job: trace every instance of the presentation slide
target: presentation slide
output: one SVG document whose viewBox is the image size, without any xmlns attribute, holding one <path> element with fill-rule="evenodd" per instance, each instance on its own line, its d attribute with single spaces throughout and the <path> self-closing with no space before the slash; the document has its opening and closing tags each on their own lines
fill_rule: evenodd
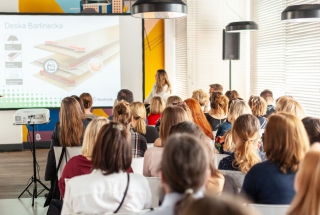
<svg viewBox="0 0 320 215">
<path fill-rule="evenodd" d="M 4 41 L 0 48 L 0 100 L 0 108 L 11 108 L 60 107 L 61 100 L 65 97 L 73 95 L 80 96 L 84 91 L 92 94 L 94 107 L 102 107 L 113 106 L 117 93 L 121 87 L 120 60 L 120 47 L 119 16 L 109 15 L 89 15 L 20 15 L 0 15 L 0 41 Z"/>
</svg>

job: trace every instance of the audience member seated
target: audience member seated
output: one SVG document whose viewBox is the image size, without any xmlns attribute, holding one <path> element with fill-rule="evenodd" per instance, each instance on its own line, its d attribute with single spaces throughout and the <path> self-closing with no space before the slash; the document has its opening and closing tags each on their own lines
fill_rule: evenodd
<svg viewBox="0 0 320 215">
<path fill-rule="evenodd" d="M 209 112 L 210 113 L 205 113 L 205 115 L 212 129 L 212 131 L 217 131 L 218 127 L 223 123 L 226 122 L 227 117 L 228 103 L 229 102 L 228 98 L 221 93 L 219 92 L 215 92 L 211 94 L 210 100 L 210 104 L 211 108 Z"/>
<path fill-rule="evenodd" d="M 86 118 L 93 119 L 97 118 L 98 116 L 90 112 L 93 102 L 91 95 L 88 93 L 82 93 L 80 96 L 81 99 L 83 103 L 85 114 Z"/>
<path fill-rule="evenodd" d="M 114 102 L 114 104 L 113 109 L 118 103 L 119 102 L 123 100 L 130 104 L 131 103 L 134 101 L 133 93 L 130 90 L 126 89 L 122 89 L 118 92 L 117 97 L 117 98 Z M 113 115 L 108 117 L 109 120 L 113 120 Z"/>
<path fill-rule="evenodd" d="M 165 107 L 171 106 L 173 103 L 177 103 L 182 102 L 184 101 L 178 96 L 169 96 L 166 101 L 166 106 Z"/>
<path fill-rule="evenodd" d="M 165 104 L 164 100 L 160 97 L 156 96 L 157 97 L 153 97 L 150 101 L 150 107 L 149 105 L 150 113 L 147 117 L 148 123 L 148 125 L 150 125 L 155 126 L 157 122 L 161 117 L 161 115 L 163 111 L 165 108 Z"/>
<path fill-rule="evenodd" d="M 125 171 L 130 168 L 132 160 L 132 154 L 131 135 L 126 126 L 116 122 L 111 122 L 101 128 L 97 138 L 96 144 L 92 153 L 92 163 L 93 171 L 89 174 L 71 178 L 66 185 L 65 196 L 61 215 L 74 214 L 96 214 L 124 212 L 139 211 L 145 209 L 150 208 L 152 203 L 151 191 L 148 182 L 146 178 L 139 174 L 133 173 L 129 174 Z"/>
<path fill-rule="evenodd" d="M 270 116 L 264 134 L 264 148 L 266 155 L 267 161 L 255 165 L 250 170 L 245 177 L 241 193 L 246 194 L 249 199 L 258 204 L 290 204 L 295 194 L 294 187 L 294 179 L 298 166 L 299 162 L 303 159 L 305 154 L 309 148 L 309 142 L 307 134 L 300 119 L 297 117 L 291 114 L 283 112 L 275 112 L 277 113 Z"/>
<path fill-rule="evenodd" d="M 155 97 L 161 97 L 166 103 L 167 98 L 171 95 L 172 91 L 170 82 L 167 74 L 165 70 L 159 69 L 161 70 L 158 70 L 155 76 L 156 82 L 153 86 L 151 92 L 147 98 L 144 102 L 146 104 L 148 104 L 154 96 Z"/>
<path fill-rule="evenodd" d="M 165 145 L 166 141 L 165 143 L 166 138 L 169 136 L 169 133 L 171 126 L 184 121 L 188 121 L 189 119 L 186 113 L 182 108 L 175 106 L 168 106 L 164 111 L 161 118 L 160 131 L 160 138 L 157 139 L 154 144 L 154 147 L 148 149 L 145 154 L 143 168 L 143 175 L 147 177 L 159 177 L 159 169 L 161 161 L 162 155 Z"/>
<path fill-rule="evenodd" d="M 320 119 L 318 118 L 310 117 L 306 117 L 302 119 L 302 123 L 303 123 L 309 137 L 310 143 L 311 144 L 315 143 L 316 142 L 320 142 Z"/>
<path fill-rule="evenodd" d="M 92 120 L 87 127 L 84 136 L 82 148 L 82 154 L 71 158 L 65 166 L 62 173 L 61 177 L 59 180 L 59 187 L 60 193 L 62 198 L 64 198 L 65 186 L 65 179 L 70 179 L 76 176 L 87 174 L 91 173 L 92 169 L 92 165 L 91 163 L 92 157 L 92 153 L 95 143 L 96 139 L 101 127 L 106 124 L 110 122 L 109 121 L 108 119 L 104 117 L 99 117 Z"/>
<path fill-rule="evenodd" d="M 193 137 L 198 138 L 200 144 L 202 144 L 208 154 L 209 159 L 210 163 L 210 170 L 211 174 L 208 182 L 206 186 L 206 193 L 209 195 L 220 195 L 223 193 L 228 193 L 234 195 L 238 193 L 237 187 L 233 179 L 229 176 L 225 176 L 222 174 L 214 167 L 213 160 L 214 153 L 211 141 L 203 132 L 199 126 L 194 123 L 189 121 L 185 121 L 172 126 L 170 130 L 170 135 L 175 134 L 183 133 L 192 135 Z"/>
<path fill-rule="evenodd" d="M 259 96 L 255 96 L 251 95 L 249 100 L 248 103 L 252 111 L 252 114 L 257 117 L 260 123 L 260 129 L 265 129 L 266 123 L 267 125 L 267 119 L 263 116 L 266 114 L 267 108 L 267 104 L 265 100 L 261 97 Z"/>
<path fill-rule="evenodd" d="M 81 109 L 80 103 L 74 98 L 70 97 L 67 97 L 62 100 L 61 105 L 59 116 L 59 122 L 55 125 L 53 133 L 52 133 L 50 149 L 48 154 L 45 172 L 45 181 L 51 181 L 51 187 L 58 186 L 57 179 L 56 162 L 54 152 L 54 146 L 66 146 L 64 147 L 81 146 L 82 144 L 82 138 L 86 128 L 89 123 L 90 122 L 86 120 L 84 112 Z M 59 194 L 57 193 L 53 196 L 59 198 Z M 57 184 L 54 185 L 55 181 Z"/>
<path fill-rule="evenodd" d="M 263 116 L 267 118 L 271 115 L 271 114 L 275 112 L 274 100 L 272 91 L 271 91 L 267 89 L 265 90 L 260 93 L 260 97 L 262 97 L 267 103 L 267 110 L 265 115 Z"/>
<path fill-rule="evenodd" d="M 296 116 L 301 120 L 306 116 L 305 112 L 303 108 L 300 103 L 293 98 L 288 96 L 282 96 L 277 100 L 276 107 L 276 112 L 280 112 L 281 111 L 285 112 L 290 113 Z"/>
<path fill-rule="evenodd" d="M 193 119 L 195 124 L 197 124 L 209 138 L 213 140 L 214 139 L 211 127 L 204 114 L 199 104 L 195 99 L 191 98 L 187 99 L 186 98 L 185 102 L 188 106 L 189 107 L 192 114 Z"/>
<path fill-rule="evenodd" d="M 85 115 L 85 111 L 83 102 L 81 98 L 75 95 L 70 96 L 75 99 L 76 99 L 76 100 L 80 105 L 82 111 Z"/>
<path fill-rule="evenodd" d="M 240 171 L 246 173 L 256 164 L 261 162 L 265 160 L 265 155 L 258 150 L 258 142 L 260 138 L 259 132 L 260 128 L 259 120 L 251 114 L 245 114 L 238 117 L 233 126 L 231 133 L 234 144 L 235 142 L 235 147 L 234 151 L 231 155 L 227 157 L 222 159 L 219 164 L 218 169 L 225 170 L 233 170 Z"/>
<path fill-rule="evenodd" d="M 203 147 L 199 142 L 199 140 L 188 134 L 175 134 L 166 139 L 166 146 L 162 155 L 161 168 L 161 174 L 162 182 L 165 192 L 165 197 L 160 207 L 147 214 L 154 215 L 169 215 L 180 214 L 186 205 L 194 199 L 202 198 L 204 195 L 203 191 L 206 183 L 210 176 L 209 163 L 209 158 Z"/>
<path fill-rule="evenodd" d="M 318 142 L 312 146 L 310 151 L 306 153 L 305 158 L 301 162 L 294 181 L 294 187 L 296 194 L 292 202 L 289 210 L 288 215 L 320 215 L 320 209 L 319 207 L 320 203 L 320 189 L 319 185 L 320 171 L 320 146 Z"/>
<path fill-rule="evenodd" d="M 146 117 L 146 110 L 144 104 L 140 102 L 134 102 L 130 104 L 130 106 L 132 115 L 131 124 L 134 130 L 143 136 L 144 136 L 148 144 L 149 143 L 154 143 L 157 138 L 159 137 L 159 133 L 156 128 L 151 126 L 147 126 L 145 121 Z"/>
<path fill-rule="evenodd" d="M 145 152 L 147 149 L 147 142 L 144 136 L 143 136 L 137 132 L 132 129 L 131 126 L 132 112 L 131 114 L 129 103 L 126 102 L 122 100 L 114 107 L 114 116 L 113 121 L 118 122 L 119 122 L 125 125 L 130 132 L 131 133 L 132 153 L 134 158 L 139 157 L 144 157 Z"/>
<path fill-rule="evenodd" d="M 222 85 L 218 84 L 211 84 L 209 89 L 209 93 L 210 95 L 214 92 L 218 92 L 223 93 L 223 89 Z"/>
<path fill-rule="evenodd" d="M 209 109 L 207 108 L 209 101 L 209 95 L 202 90 L 200 88 L 199 90 L 193 91 L 192 98 L 198 101 L 200 105 L 203 112 L 207 113 Z"/>
<path fill-rule="evenodd" d="M 236 99 L 236 98 L 240 98 L 240 96 L 236 90 L 230 90 L 226 92 L 225 95 L 229 100 Z"/>
</svg>

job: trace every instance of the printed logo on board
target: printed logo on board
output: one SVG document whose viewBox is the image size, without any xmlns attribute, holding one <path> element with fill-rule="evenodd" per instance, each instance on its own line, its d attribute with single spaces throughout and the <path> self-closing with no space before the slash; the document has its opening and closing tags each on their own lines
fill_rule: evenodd
<svg viewBox="0 0 320 215">
<path fill-rule="evenodd" d="M 43 65 L 45 71 L 49 74 L 53 74 L 57 72 L 59 68 L 59 65 L 57 61 L 53 59 L 49 59 L 45 61 Z"/>
</svg>

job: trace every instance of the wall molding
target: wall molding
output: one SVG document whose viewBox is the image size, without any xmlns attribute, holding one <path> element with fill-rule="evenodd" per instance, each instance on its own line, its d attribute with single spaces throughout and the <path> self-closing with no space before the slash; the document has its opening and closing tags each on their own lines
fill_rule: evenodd
<svg viewBox="0 0 320 215">
<path fill-rule="evenodd" d="M 20 151 L 26 150 L 30 150 L 30 148 L 29 144 L 26 142 L 23 143 L 19 143 L 7 144 L 0 144 L 0 152 Z M 35 143 L 36 149 L 41 148 L 50 148 L 50 146 L 51 142 L 37 142 Z"/>
</svg>

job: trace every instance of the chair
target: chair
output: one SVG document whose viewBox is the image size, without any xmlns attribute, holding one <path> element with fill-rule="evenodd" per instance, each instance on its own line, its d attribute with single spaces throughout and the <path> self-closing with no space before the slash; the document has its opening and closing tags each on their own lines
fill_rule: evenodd
<svg viewBox="0 0 320 215">
<path fill-rule="evenodd" d="M 79 155 L 81 155 L 82 151 L 82 147 L 80 146 L 78 147 L 66 147 L 66 148 L 67 161 L 71 159 L 73 157 Z M 59 159 L 62 151 L 62 147 L 60 147 L 54 146 L 54 151 L 56 163 L 56 168 L 58 165 Z M 66 164 L 66 159 L 64 158 L 63 157 L 61 164 L 61 165 L 58 171 L 58 179 L 60 179 L 62 172 Z"/>
<path fill-rule="evenodd" d="M 147 214 L 145 213 L 150 212 L 150 209 L 145 209 L 147 210 L 144 210 L 136 212 L 124 212 L 116 213 L 119 215 L 136 215 Z M 101 213 L 95 215 L 110 215 L 115 213 L 102 213 L 100 214 Z M 80 215 L 77 213 L 78 214 L 74 213 L 66 213 L 69 215 Z M 83 214 L 81 215 L 85 215 L 87 214 Z"/>
<path fill-rule="evenodd" d="M 143 169 L 144 157 L 141 157 L 137 158 L 132 158 L 132 161 L 131 166 L 133 170 L 134 173 L 137 173 L 143 175 Z"/>
<path fill-rule="evenodd" d="M 224 154 L 214 154 L 214 155 L 213 159 L 215 168 L 218 168 L 218 166 L 221 160 L 226 157 L 230 155 Z"/>
<path fill-rule="evenodd" d="M 154 143 L 147 143 L 147 147 L 148 149 L 154 147 Z"/>
<path fill-rule="evenodd" d="M 148 181 L 150 188 L 152 196 L 152 208 L 160 207 L 159 206 L 159 204 L 161 193 L 162 184 L 161 179 L 160 177 L 146 177 Z"/>
<path fill-rule="evenodd" d="M 286 215 L 287 212 L 290 205 L 276 205 L 258 204 L 249 204 L 249 207 L 251 207 L 255 209 L 261 213 L 261 215 Z"/>
<path fill-rule="evenodd" d="M 246 174 L 241 172 L 242 171 L 238 171 L 224 170 L 219 170 L 222 174 L 227 175 L 233 178 L 235 182 L 238 189 L 239 190 L 241 190 L 244 180 L 244 178 Z"/>
</svg>

